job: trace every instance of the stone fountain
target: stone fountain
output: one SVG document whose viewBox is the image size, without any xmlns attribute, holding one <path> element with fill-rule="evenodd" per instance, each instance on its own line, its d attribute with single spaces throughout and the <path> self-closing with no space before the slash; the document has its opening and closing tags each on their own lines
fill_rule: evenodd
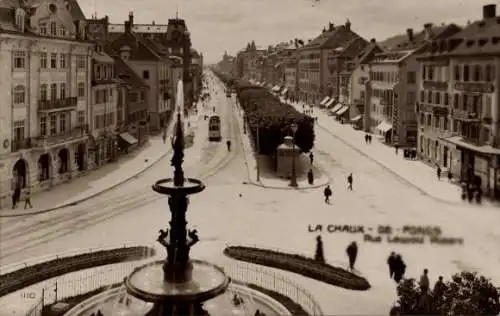
<svg viewBox="0 0 500 316">
<path fill-rule="evenodd" d="M 174 169 L 173 179 L 163 179 L 156 182 L 153 186 L 153 190 L 161 194 L 168 195 L 168 202 L 171 214 L 170 227 L 160 231 L 157 241 L 167 249 L 167 259 L 150 263 L 138 268 L 126 278 L 125 285 L 129 294 L 143 301 L 153 303 L 153 308 L 147 312 L 146 316 L 183 315 L 207 315 L 207 312 L 202 309 L 202 303 L 225 292 L 229 284 L 229 279 L 221 268 L 207 262 L 190 259 L 190 250 L 199 240 L 196 230 L 187 230 L 186 214 L 189 201 L 189 195 L 201 192 L 206 188 L 201 181 L 185 177 L 182 167 L 184 154 L 184 140 L 182 118 L 178 112 L 175 134 L 172 144 L 174 153 L 171 162 Z"/>
</svg>

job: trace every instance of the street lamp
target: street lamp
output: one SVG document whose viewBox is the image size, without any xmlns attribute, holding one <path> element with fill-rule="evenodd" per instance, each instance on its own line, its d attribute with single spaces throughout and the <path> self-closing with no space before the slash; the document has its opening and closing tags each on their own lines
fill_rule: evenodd
<svg viewBox="0 0 500 316">
<path fill-rule="evenodd" d="M 293 123 L 290 127 L 293 133 L 292 152 L 293 156 L 292 157 L 292 172 L 290 186 L 292 187 L 296 187 L 298 186 L 297 182 L 296 169 L 295 158 L 296 160 L 295 149 L 295 135 L 298 128 L 297 124 Z"/>
</svg>

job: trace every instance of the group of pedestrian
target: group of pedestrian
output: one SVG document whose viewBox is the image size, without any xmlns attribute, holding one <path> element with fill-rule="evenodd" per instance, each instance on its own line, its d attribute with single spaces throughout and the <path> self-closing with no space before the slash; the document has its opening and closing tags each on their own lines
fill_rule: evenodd
<svg viewBox="0 0 500 316">
<path fill-rule="evenodd" d="M 394 252 L 391 252 L 391 253 L 387 261 L 388 266 L 389 266 L 390 277 L 392 280 L 393 278 L 396 283 L 399 283 L 403 277 L 406 271 L 406 265 L 403 260 L 401 255 Z"/>
<path fill-rule="evenodd" d="M 98 309 L 97 313 L 93 313 L 89 316 L 104 316 L 103 313 L 99 310 Z"/>
<path fill-rule="evenodd" d="M 367 144 L 371 144 L 372 140 L 372 135 L 368 134 L 365 134 L 365 143 Z"/>
<path fill-rule="evenodd" d="M 16 209 L 18 204 L 19 204 L 21 197 L 21 188 L 17 186 L 16 187 L 13 194 L 12 195 L 12 209 Z M 32 206 L 30 194 L 29 190 L 26 190 L 24 196 L 25 203 L 24 205 L 24 209 L 31 208 L 32 208 Z"/>
<path fill-rule="evenodd" d="M 330 204 L 330 198 L 333 194 L 333 192 L 329 184 L 325 187 L 324 191 L 324 195 L 325 201 L 326 204 Z M 353 175 L 354 174 L 350 173 L 349 174 L 347 177 L 347 190 L 352 191 L 353 189 Z"/>
</svg>

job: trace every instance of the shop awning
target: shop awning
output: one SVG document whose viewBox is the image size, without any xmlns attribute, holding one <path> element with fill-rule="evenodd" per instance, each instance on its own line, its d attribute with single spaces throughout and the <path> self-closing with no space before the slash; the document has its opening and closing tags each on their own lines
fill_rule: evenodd
<svg viewBox="0 0 500 316">
<path fill-rule="evenodd" d="M 281 93 L 281 95 L 285 95 L 288 91 L 288 88 L 287 88 L 283 89 L 283 91 Z"/>
<path fill-rule="evenodd" d="M 272 89 L 272 91 L 277 92 L 280 90 L 280 86 L 279 85 L 275 85 Z"/>
<path fill-rule="evenodd" d="M 342 108 L 342 104 L 339 103 L 335 105 L 331 110 L 332 113 L 334 113 L 341 109 Z"/>
<path fill-rule="evenodd" d="M 358 115 L 353 118 L 349 120 L 352 122 L 357 122 L 361 120 L 362 119 L 362 115 Z"/>
<path fill-rule="evenodd" d="M 388 123 L 384 122 L 380 123 L 376 128 L 377 129 L 383 133 L 385 133 L 392 129 L 392 125 Z"/>
<path fill-rule="evenodd" d="M 465 142 L 462 137 L 458 136 L 451 136 L 453 137 L 445 138 L 439 138 L 446 142 L 450 143 L 458 147 L 464 148 L 473 151 L 485 154 L 498 155 L 500 155 L 500 149 L 495 148 L 489 145 L 477 146 L 476 145 Z"/>
<path fill-rule="evenodd" d="M 347 111 L 349 108 L 348 106 L 344 106 L 334 114 L 341 116 L 339 115 L 342 115 L 347 112 Z"/>
<path fill-rule="evenodd" d="M 138 140 L 129 133 L 127 132 L 123 132 L 125 133 L 120 133 L 118 136 L 125 142 L 130 145 L 134 145 L 138 143 Z"/>
<path fill-rule="evenodd" d="M 335 101 L 332 97 L 325 105 L 327 108 L 333 107 L 332 106 Z"/>
<path fill-rule="evenodd" d="M 320 103 L 320 105 L 327 105 L 325 104 L 329 101 L 330 97 L 328 97 L 328 96 L 324 98 Z"/>
</svg>

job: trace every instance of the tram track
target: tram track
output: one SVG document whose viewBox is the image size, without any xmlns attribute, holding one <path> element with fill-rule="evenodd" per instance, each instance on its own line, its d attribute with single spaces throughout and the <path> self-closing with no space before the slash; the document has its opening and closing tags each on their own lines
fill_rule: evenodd
<svg viewBox="0 0 500 316">
<path fill-rule="evenodd" d="M 111 198 L 106 194 L 91 200 L 57 211 L 58 215 L 53 218 L 42 219 L 37 222 L 29 221 L 16 221 L 15 225 L 4 227 L 0 233 L 0 239 L 4 245 L 0 245 L 0 260 L 11 257 L 22 252 L 61 237 L 68 235 L 85 228 L 135 210 L 166 197 L 159 195 L 153 191 L 149 188 L 130 190 L 126 193 L 117 195 Z M 194 176 L 202 180 L 206 180 L 215 175 L 237 157 L 238 152 L 237 148 L 229 152 L 225 149 L 225 144 L 219 143 L 209 162 L 196 172 L 193 172 Z M 234 138 L 238 130 L 234 120 L 234 112 L 231 104 L 226 104 L 225 111 L 226 135 Z"/>
</svg>

